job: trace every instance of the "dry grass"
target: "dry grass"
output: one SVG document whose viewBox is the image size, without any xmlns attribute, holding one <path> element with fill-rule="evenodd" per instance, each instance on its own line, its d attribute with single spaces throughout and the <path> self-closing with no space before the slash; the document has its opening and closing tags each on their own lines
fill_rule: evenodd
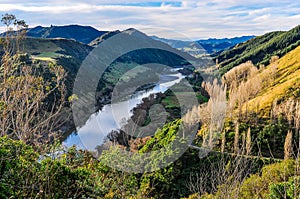
<svg viewBox="0 0 300 199">
<path fill-rule="evenodd" d="M 248 110 L 253 111 L 257 109 L 257 104 L 259 104 L 258 111 L 263 115 L 268 114 L 271 109 L 272 104 L 274 100 L 286 100 L 292 97 L 300 98 L 296 94 L 299 93 L 300 83 L 300 46 L 280 59 L 277 57 L 272 57 L 272 63 L 268 66 L 259 70 L 255 70 L 255 67 L 249 62 L 240 65 L 226 73 L 223 80 L 229 87 L 236 96 L 232 96 L 235 104 L 237 100 L 242 101 L 239 103 L 243 104 L 243 111 Z"/>
<path fill-rule="evenodd" d="M 56 60 L 50 57 L 41 57 L 33 56 L 31 57 L 35 60 L 45 61 L 53 63 L 56 63 Z"/>
<path fill-rule="evenodd" d="M 223 78 L 223 82 L 229 86 L 233 86 L 232 83 L 235 82 L 238 84 L 239 84 L 244 81 L 245 81 L 249 78 L 254 76 L 258 73 L 258 69 L 255 67 L 251 61 L 248 61 L 248 62 L 241 64 L 238 66 L 232 69 L 225 74 Z"/>
<path fill-rule="evenodd" d="M 253 78 L 248 79 L 244 84 L 244 88 L 240 90 L 247 93 L 251 93 L 249 89 L 250 87 L 254 88 L 255 92 L 252 92 L 256 95 L 250 97 L 244 105 L 243 110 L 257 111 L 257 105 L 259 104 L 258 110 L 261 116 L 268 116 L 272 106 L 273 100 L 281 100 L 285 101 L 290 98 L 299 98 L 300 78 L 300 46 L 280 59 L 276 60 L 264 69 L 261 69 L 259 73 Z M 259 90 L 255 90 L 255 86 L 253 86 L 259 82 L 260 82 L 262 87 L 258 93 L 254 93 Z M 238 85 L 241 86 L 242 84 Z"/>
</svg>

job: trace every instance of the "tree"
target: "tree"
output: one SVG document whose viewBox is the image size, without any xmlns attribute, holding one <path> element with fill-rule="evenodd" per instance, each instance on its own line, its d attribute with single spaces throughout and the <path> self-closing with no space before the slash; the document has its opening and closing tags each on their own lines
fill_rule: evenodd
<svg viewBox="0 0 300 199">
<path fill-rule="evenodd" d="M 234 144 L 234 153 L 237 154 L 239 153 L 239 122 L 237 121 L 235 125 L 235 129 Z"/>
<path fill-rule="evenodd" d="M 45 67 L 31 60 L 28 54 L 20 51 L 20 43 L 24 38 L 24 30 L 27 26 L 24 20 L 19 20 L 13 15 L 9 14 L 5 14 L 2 18 L 1 22 L 5 23 L 6 29 L 6 36 L 2 40 L 1 44 L 3 48 L 3 53 L 0 68 L 0 136 L 7 135 L 16 139 L 22 140 L 36 146 L 49 141 L 50 136 L 52 139 L 54 135 L 58 135 L 59 127 L 64 121 L 62 115 L 66 97 L 66 89 L 64 84 L 65 74 L 63 68 L 52 63 Z"/>
<path fill-rule="evenodd" d="M 246 140 L 246 155 L 250 155 L 251 151 L 251 130 L 249 126 L 247 133 Z"/>
<path fill-rule="evenodd" d="M 293 141 L 293 134 L 291 130 L 289 130 L 286 137 L 284 147 L 284 159 L 290 159 L 292 157 L 293 151 L 293 147 L 292 143 Z"/>
<path fill-rule="evenodd" d="M 195 107 L 190 111 L 188 113 L 183 119 L 185 123 L 190 124 L 194 124 L 199 121 L 203 129 L 207 128 L 207 132 L 203 136 L 203 141 L 202 146 L 211 149 L 213 149 L 217 139 L 219 139 L 224 126 L 224 122 L 226 114 L 226 105 L 227 107 L 226 98 L 226 86 L 220 84 L 217 79 L 210 79 L 206 82 L 202 82 L 202 86 L 208 93 L 210 98 L 208 102 L 204 104 Z"/>
</svg>

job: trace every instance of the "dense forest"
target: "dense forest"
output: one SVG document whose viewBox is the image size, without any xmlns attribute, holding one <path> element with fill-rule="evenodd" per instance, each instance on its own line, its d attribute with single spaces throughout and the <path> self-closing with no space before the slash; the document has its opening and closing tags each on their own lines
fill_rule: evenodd
<svg viewBox="0 0 300 199">
<path fill-rule="evenodd" d="M 167 111 L 166 124 L 156 130 L 154 135 L 141 138 L 135 135 L 129 136 L 121 131 L 111 132 L 108 136 L 108 148 L 101 153 L 101 162 L 93 153 L 75 146 L 66 148 L 61 143 L 65 128 L 73 128 L 71 107 L 76 98 L 71 91 L 78 68 L 85 57 L 91 52 L 93 47 L 73 40 L 61 39 L 30 38 L 26 36 L 28 26 L 25 21 L 17 19 L 14 15 L 6 14 L 1 20 L 6 28 L 6 34 L 1 38 L 0 95 L 0 198 L 105 198 L 110 199 L 183 198 L 188 199 L 205 198 L 245 198 L 275 198 L 291 199 L 300 197 L 300 50 L 299 43 L 300 27 L 284 32 L 273 32 L 257 37 L 214 55 L 215 65 L 211 68 L 220 80 L 203 78 L 203 72 L 201 68 L 188 67 L 189 73 L 185 79 L 192 87 L 199 105 L 193 107 L 182 116 L 179 100 L 174 91 L 187 92 L 182 81 L 165 92 L 155 94 L 143 99 L 141 103 L 133 109 L 132 119 L 142 127 L 150 123 L 150 108 L 155 104 L 159 104 Z M 112 90 L 122 74 L 140 64 L 150 62 L 157 56 L 162 63 L 172 66 L 189 66 L 182 58 L 157 50 L 129 53 L 115 61 L 122 63 L 120 68 L 114 63 L 104 73 L 104 80 L 100 81 L 96 97 L 110 97 Z M 149 172 L 127 172 L 108 166 L 113 163 L 121 165 L 127 161 L 120 151 L 130 152 L 134 154 L 146 154 L 153 151 Z M 180 133 L 182 124 L 198 124 L 197 132 L 190 145 L 180 157 L 163 168 L 151 170 L 171 156 L 179 152 L 171 148 L 174 141 L 183 146 L 187 144 L 184 133 Z M 132 167 L 137 166 L 141 161 L 133 155 Z M 157 113 L 157 118 L 162 118 L 163 114 Z M 107 37 L 101 36 L 100 43 Z M 164 148 L 164 154 L 157 153 Z"/>
</svg>

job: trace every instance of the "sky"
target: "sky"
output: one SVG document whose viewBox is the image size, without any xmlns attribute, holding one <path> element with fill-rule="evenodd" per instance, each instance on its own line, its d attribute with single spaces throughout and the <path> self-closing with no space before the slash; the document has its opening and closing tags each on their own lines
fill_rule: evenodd
<svg viewBox="0 0 300 199">
<path fill-rule="evenodd" d="M 267 32 L 278 30 L 288 30 L 300 24 L 300 1 L 290 0 L 182 0 L 169 0 L 165 1 L 157 0 L 128 0 L 124 1 L 118 0 L 90 0 L 86 1 L 76 0 L 45 0 L 41 1 L 29 0 L 24 1 L 18 0 L 0 0 L 0 14 L 10 13 L 14 14 L 20 19 L 24 19 L 31 28 L 38 25 L 46 26 L 74 24 L 87 25 L 92 26 L 100 30 L 123 30 L 129 28 L 135 28 L 149 35 L 156 35 L 160 37 L 185 40 L 192 40 L 210 38 L 226 38 L 245 35 L 261 35 Z M 1 32 L 5 29 L 1 24 L 0 30 Z"/>
</svg>

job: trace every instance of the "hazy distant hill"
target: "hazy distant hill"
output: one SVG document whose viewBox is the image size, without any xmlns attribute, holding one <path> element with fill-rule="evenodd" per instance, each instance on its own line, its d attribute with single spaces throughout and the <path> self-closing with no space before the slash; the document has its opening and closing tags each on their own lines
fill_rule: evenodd
<svg viewBox="0 0 300 199">
<path fill-rule="evenodd" d="M 298 46 L 300 45 L 300 26 L 298 26 L 289 31 L 279 31 L 268 33 L 264 35 L 254 38 L 244 43 L 239 44 L 236 46 L 228 50 L 215 55 L 215 60 L 217 60 L 219 64 L 222 74 L 234 67 L 240 64 L 250 60 L 256 65 L 263 64 L 268 66 L 270 58 L 274 55 L 281 57 Z"/>
<path fill-rule="evenodd" d="M 104 40 L 114 35 L 121 33 L 119 30 L 110 32 L 100 31 L 88 26 L 71 25 L 69 26 L 58 26 L 44 27 L 38 26 L 28 30 L 22 45 L 25 52 L 29 54 L 33 58 L 39 60 L 61 62 L 66 62 L 68 66 L 73 62 L 76 66 L 72 68 L 78 68 L 81 62 L 92 50 L 95 47 Z M 140 51 L 141 52 L 136 52 L 120 57 L 119 61 L 122 59 L 130 59 L 135 62 L 144 63 L 155 60 L 158 62 L 173 66 L 180 65 L 182 60 L 174 56 L 165 56 L 163 51 L 160 56 L 156 55 L 154 52 L 150 53 L 148 49 L 147 53 Z M 162 42 L 154 40 L 138 30 L 132 28 L 122 32 L 123 33 L 139 39 L 139 42 L 144 43 L 149 43 L 155 46 L 159 46 L 163 47 L 171 52 L 175 52 L 180 54 L 183 53 L 173 48 Z M 65 59 L 72 59 L 69 64 Z M 0 37 L 6 35 L 3 32 Z M 185 55 L 192 59 L 193 57 Z M 90 44 L 89 46 L 82 43 Z M 156 59 L 152 57 L 157 56 Z M 126 60 L 127 63 L 130 60 Z"/>
<path fill-rule="evenodd" d="M 206 54 L 207 54 L 206 48 L 205 50 L 201 45 L 194 41 L 186 41 L 176 40 L 161 38 L 154 36 L 151 37 L 154 39 L 163 42 L 171 46 L 172 47 L 182 51 L 185 52 L 189 53 L 191 55 L 196 57 L 199 56 Z"/>
<path fill-rule="evenodd" d="M 255 36 L 245 36 L 232 38 L 228 39 L 229 38 L 219 39 L 212 39 L 193 41 L 186 41 L 176 40 L 161 38 L 154 36 L 152 36 L 153 39 L 161 41 L 165 43 L 166 43 L 172 47 L 188 53 L 194 56 L 200 56 L 204 54 L 210 54 L 222 51 L 236 45 L 236 44 L 244 42 L 254 37 Z"/>
<path fill-rule="evenodd" d="M 60 38 L 73 39 L 79 42 L 81 42 L 87 44 L 94 40 L 96 38 L 106 33 L 106 31 L 100 31 L 94 28 L 89 26 L 71 25 L 68 25 L 64 26 L 57 26 L 45 27 L 39 26 L 32 28 L 28 29 L 26 35 L 30 37 L 45 38 Z M 4 36 L 5 34 L 6 33 L 2 33 L 0 36 Z"/>
<path fill-rule="evenodd" d="M 212 39 L 202 40 L 198 40 L 197 43 L 201 45 L 209 54 L 222 51 L 229 48 L 234 46 L 237 44 L 245 42 L 255 37 L 256 36 L 244 36 L 240 37 L 229 38 L 219 39 Z"/>
</svg>

